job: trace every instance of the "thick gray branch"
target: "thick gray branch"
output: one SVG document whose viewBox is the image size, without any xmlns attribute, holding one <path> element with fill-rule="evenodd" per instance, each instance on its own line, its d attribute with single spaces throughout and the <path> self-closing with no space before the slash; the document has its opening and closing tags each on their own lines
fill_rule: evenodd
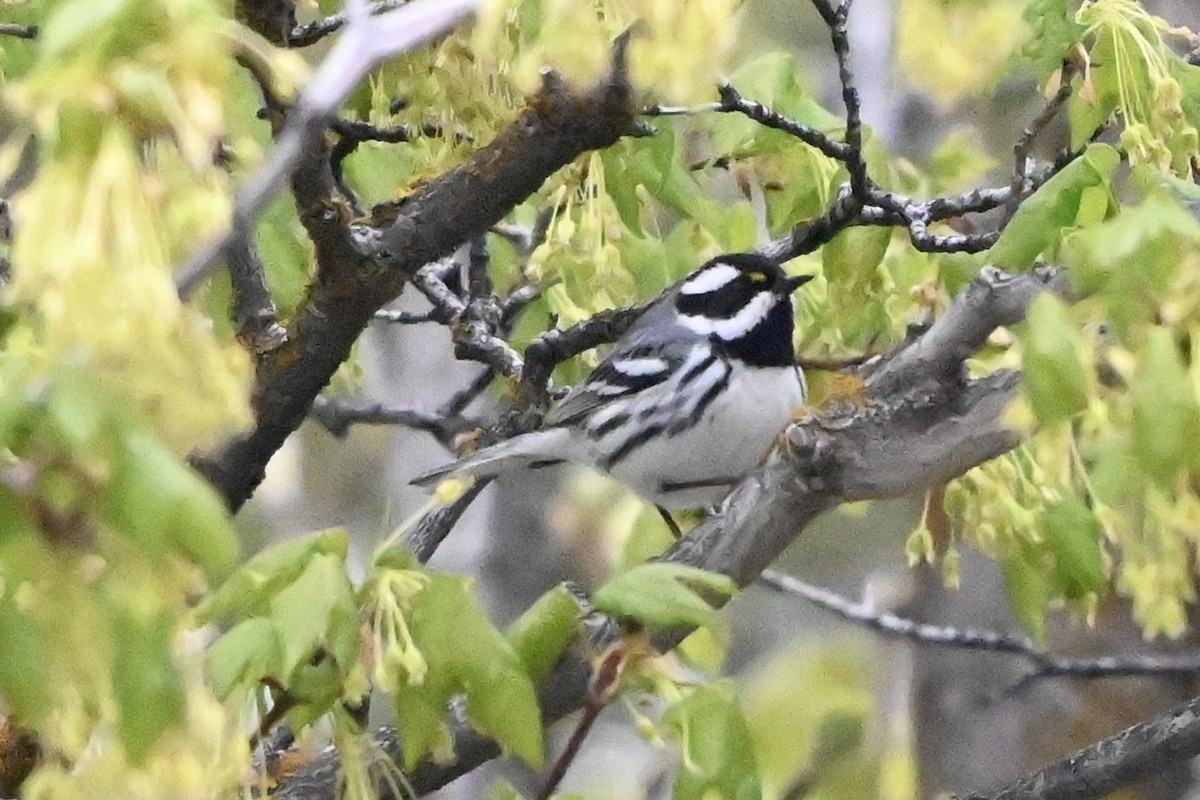
<svg viewBox="0 0 1200 800">
<path fill-rule="evenodd" d="M 1095 800 L 1131 783 L 1200 754 L 1200 698 L 1194 698 L 1163 714 L 1141 723 L 1063 758 L 997 791 L 961 797 L 957 800 Z"/>
<path fill-rule="evenodd" d="M 991 266 L 982 269 L 978 277 L 961 293 L 947 313 L 923 334 L 892 354 L 868 379 L 868 388 L 875 397 L 886 397 L 907 385 L 911 386 L 925 380 L 940 382 L 953 381 L 963 374 L 965 360 L 981 347 L 994 329 L 1022 321 L 1029 303 L 1036 294 L 1048 290 L 1065 295 L 1068 281 L 1060 271 L 1045 267 L 1026 273 L 1011 275 Z"/>
</svg>

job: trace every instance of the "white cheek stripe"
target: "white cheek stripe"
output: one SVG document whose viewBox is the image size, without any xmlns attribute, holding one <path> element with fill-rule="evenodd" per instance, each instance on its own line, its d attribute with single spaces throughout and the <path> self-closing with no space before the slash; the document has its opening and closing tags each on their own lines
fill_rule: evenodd
<svg viewBox="0 0 1200 800">
<path fill-rule="evenodd" d="M 737 339 L 750 331 L 763 321 L 780 298 L 769 291 L 763 291 L 758 294 L 735 315 L 727 319 L 715 319 L 699 315 L 679 315 L 680 322 L 691 331 L 703 336 L 715 335 L 723 340 L 730 341 Z"/>
<path fill-rule="evenodd" d="M 612 365 L 615 370 L 623 374 L 634 377 L 651 375 L 661 373 L 667 369 L 667 362 L 657 357 L 642 357 L 615 360 Z"/>
<path fill-rule="evenodd" d="M 697 295 L 706 294 L 717 290 L 735 280 L 740 274 L 739 270 L 732 266 L 722 263 L 718 263 L 713 266 L 697 274 L 683 283 L 679 292 L 684 295 Z"/>
</svg>

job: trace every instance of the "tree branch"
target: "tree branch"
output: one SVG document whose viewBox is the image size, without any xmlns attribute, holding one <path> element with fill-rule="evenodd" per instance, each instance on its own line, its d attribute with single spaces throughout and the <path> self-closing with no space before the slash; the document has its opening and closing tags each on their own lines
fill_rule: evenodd
<svg viewBox="0 0 1200 800">
<path fill-rule="evenodd" d="M 181 297 L 187 298 L 217 266 L 228 258 L 232 243 L 251 232 L 256 221 L 310 147 L 311 143 L 324 131 L 327 120 L 373 66 L 385 59 L 413 49 L 454 26 L 473 10 L 479 0 L 427 0 L 412 3 L 371 23 L 352 25 L 325 59 L 301 94 L 289 119 L 262 169 L 250 180 L 235 200 L 231 232 L 198 254 L 180 271 L 176 286 Z"/>
<path fill-rule="evenodd" d="M 1119 788 L 1185 761 L 1200 753 L 1200 696 L 1072 754 L 993 792 L 960 796 L 955 800 L 1096 800 Z"/>
<path fill-rule="evenodd" d="M 319 396 L 314 401 L 310 414 L 315 419 L 333 435 L 337 437 L 345 436 L 353 424 L 382 425 L 397 425 L 430 432 L 446 447 L 451 447 L 455 436 L 477 428 L 476 423 L 456 415 L 449 415 L 371 401 Z"/>
<path fill-rule="evenodd" d="M 328 149 L 322 137 L 311 139 L 302 155 L 312 163 L 295 171 L 316 176 L 316 180 L 292 182 L 303 220 L 317 250 L 317 277 L 288 331 L 288 343 L 265 355 L 258 365 L 253 404 L 256 422 L 253 430 L 228 442 L 220 451 L 193 459 L 234 510 L 241 506 L 262 479 L 267 461 L 306 415 L 313 400 L 348 354 L 354 341 L 378 309 L 395 298 L 420 267 L 447 256 L 473 237 L 484 233 L 556 171 L 585 151 L 610 145 L 632 129 L 633 117 L 625 59 L 627 36 L 615 43 L 612 74 L 602 84 L 588 91 L 576 91 L 548 72 L 540 91 L 510 126 L 460 166 L 431 181 L 399 207 L 395 220 L 385 230 L 351 223 L 328 198 L 337 197 L 328 161 Z"/>
<path fill-rule="evenodd" d="M 264 267 L 249 237 L 239 237 L 231 243 L 229 261 L 233 303 L 233 318 L 238 330 L 238 338 L 251 352 L 257 355 L 281 346 L 286 340 L 286 332 L 277 320 L 277 310 L 266 282 Z"/>
<path fill-rule="evenodd" d="M 300 25 L 296 25 L 286 32 L 282 40 L 273 43 L 293 48 L 306 47 L 314 44 L 342 28 L 347 22 L 347 14 L 337 14 Z M 370 6 L 370 13 L 374 15 L 386 13 L 407 4 L 411 0 L 383 0 Z"/>
<path fill-rule="evenodd" d="M 25 25 L 13 23 L 0 23 L 0 35 L 32 40 L 37 38 L 39 34 L 39 28 L 35 25 Z"/>
<path fill-rule="evenodd" d="M 809 584 L 797 578 L 771 570 L 764 570 L 757 583 L 792 596 L 800 597 L 847 620 L 858 623 L 885 636 L 902 638 L 922 646 L 940 646 L 1010 654 L 1027 659 L 1035 668 L 1002 693 L 1006 697 L 1016 695 L 1041 679 L 1063 676 L 1078 679 L 1092 679 L 1113 677 L 1194 675 L 1200 672 L 1200 657 L 1141 654 L 1075 658 L 1060 655 L 1038 647 L 1025 637 L 989 631 L 980 631 L 919 623 L 876 608 L 868 601 L 854 602 L 826 589 Z"/>
</svg>

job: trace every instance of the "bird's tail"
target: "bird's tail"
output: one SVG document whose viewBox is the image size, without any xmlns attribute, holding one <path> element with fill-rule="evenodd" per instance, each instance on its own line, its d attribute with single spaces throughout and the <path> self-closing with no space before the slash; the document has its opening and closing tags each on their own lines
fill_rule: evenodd
<svg viewBox="0 0 1200 800">
<path fill-rule="evenodd" d="M 478 479 L 494 477 L 514 467 L 529 466 L 556 463 L 566 459 L 563 449 L 565 429 L 559 428 L 526 433 L 484 448 L 456 461 L 417 476 L 410 481 L 411 485 L 430 487 L 451 476 L 469 475 Z"/>
</svg>

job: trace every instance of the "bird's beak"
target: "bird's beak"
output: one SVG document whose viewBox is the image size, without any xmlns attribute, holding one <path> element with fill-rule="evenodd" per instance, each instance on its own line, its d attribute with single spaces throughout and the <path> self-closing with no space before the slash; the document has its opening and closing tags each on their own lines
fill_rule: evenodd
<svg viewBox="0 0 1200 800">
<path fill-rule="evenodd" d="M 816 276 L 811 274 L 805 274 L 785 278 L 784 282 L 787 289 L 787 293 L 790 294 L 812 279 Z"/>
</svg>

